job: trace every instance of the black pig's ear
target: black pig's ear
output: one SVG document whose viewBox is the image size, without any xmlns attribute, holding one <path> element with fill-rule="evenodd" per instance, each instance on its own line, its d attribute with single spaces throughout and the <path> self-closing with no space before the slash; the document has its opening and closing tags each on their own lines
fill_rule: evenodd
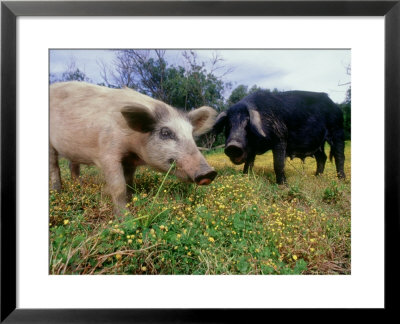
<svg viewBox="0 0 400 324">
<path fill-rule="evenodd" d="M 154 130 L 156 123 L 156 119 L 153 113 L 150 109 L 143 105 L 139 104 L 134 105 L 126 106 L 121 109 L 121 112 L 127 123 L 130 128 L 136 131 L 144 133 Z"/>
<path fill-rule="evenodd" d="M 265 138 L 266 136 L 266 135 L 262 127 L 262 121 L 260 115 L 258 111 L 253 109 L 247 109 L 249 110 L 250 122 L 251 129 L 258 135 Z"/>
<path fill-rule="evenodd" d="M 226 126 L 227 114 L 225 110 L 224 112 L 220 113 L 217 117 L 213 127 L 213 132 L 216 134 L 222 133 L 221 132 L 224 130 L 225 124 Z"/>
</svg>

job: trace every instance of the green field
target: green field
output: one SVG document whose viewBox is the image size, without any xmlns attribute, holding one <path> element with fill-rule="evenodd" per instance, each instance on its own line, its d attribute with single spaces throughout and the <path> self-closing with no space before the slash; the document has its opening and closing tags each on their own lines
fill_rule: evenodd
<svg viewBox="0 0 400 324">
<path fill-rule="evenodd" d="M 253 173 L 246 175 L 241 174 L 242 166 L 234 166 L 221 151 L 206 153 L 207 161 L 218 171 L 218 176 L 210 186 L 199 186 L 181 182 L 173 176 L 167 176 L 143 167 L 136 172 L 134 193 L 122 220 L 117 220 L 113 215 L 110 195 L 106 195 L 104 179 L 96 167 L 81 166 L 81 183 L 71 181 L 66 160 L 61 161 L 63 188 L 61 193 L 50 191 L 49 198 L 50 209 L 49 274 L 351 274 L 351 142 L 347 141 L 345 150 L 346 160 L 345 164 L 346 180 L 337 180 L 334 162 L 327 162 L 325 172 L 322 176 L 314 176 L 316 165 L 315 159 L 307 158 L 304 164 L 300 159 L 286 160 L 287 185 L 276 185 L 271 152 L 257 157 Z"/>
</svg>

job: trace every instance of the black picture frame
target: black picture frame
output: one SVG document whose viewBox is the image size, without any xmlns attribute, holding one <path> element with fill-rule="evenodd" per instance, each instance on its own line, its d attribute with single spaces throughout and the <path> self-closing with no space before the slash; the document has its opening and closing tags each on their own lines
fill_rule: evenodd
<svg viewBox="0 0 400 324">
<path fill-rule="evenodd" d="M 16 241 L 16 191 L 16 136 L 17 132 L 16 117 L 16 40 L 17 35 L 16 20 L 18 16 L 384 16 L 385 20 L 385 173 L 385 306 L 386 311 L 397 309 L 397 305 L 395 296 L 399 281 L 394 264 L 398 255 L 398 241 L 400 224 L 399 217 L 400 198 L 399 191 L 399 161 L 400 147 L 399 143 L 400 71 L 400 0 L 390 1 L 295 1 L 122 1 L 84 1 L 80 2 L 40 1 L 5 1 L 1 3 L 1 261 L 1 323 L 76 323 L 181 322 L 230 322 L 237 321 L 241 315 L 255 317 L 265 310 L 238 310 L 216 309 L 212 310 L 176 309 L 20 309 L 16 308 Z"/>
</svg>

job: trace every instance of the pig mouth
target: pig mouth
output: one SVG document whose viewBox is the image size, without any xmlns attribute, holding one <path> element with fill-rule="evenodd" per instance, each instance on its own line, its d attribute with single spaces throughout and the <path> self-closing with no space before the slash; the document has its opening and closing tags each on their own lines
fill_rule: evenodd
<svg viewBox="0 0 400 324">
<path fill-rule="evenodd" d="M 188 183 L 194 183 L 198 185 L 208 185 L 214 180 L 217 175 L 217 172 L 212 168 L 205 171 L 196 172 L 193 176 L 189 174 L 182 168 L 178 167 L 175 171 L 174 174 L 182 181 Z"/>
<path fill-rule="evenodd" d="M 245 158 L 244 155 L 240 157 L 232 157 L 230 158 L 231 162 L 235 164 L 235 165 L 239 165 L 245 162 Z"/>
<path fill-rule="evenodd" d="M 232 141 L 226 145 L 224 152 L 230 158 L 231 162 L 235 164 L 236 165 L 243 164 L 241 163 L 245 162 L 246 156 L 247 155 L 245 150 L 244 150 L 242 145 L 236 141 Z"/>
<path fill-rule="evenodd" d="M 198 185 L 209 185 L 215 178 L 217 174 L 218 173 L 214 170 L 211 170 L 207 172 L 196 176 L 194 180 L 194 182 Z"/>
</svg>

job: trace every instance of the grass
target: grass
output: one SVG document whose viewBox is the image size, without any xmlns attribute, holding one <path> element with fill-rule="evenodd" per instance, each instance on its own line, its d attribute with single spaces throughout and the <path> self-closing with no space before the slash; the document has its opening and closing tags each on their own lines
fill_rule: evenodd
<svg viewBox="0 0 400 324">
<path fill-rule="evenodd" d="M 327 162 L 325 173 L 321 176 L 315 177 L 316 160 L 308 157 L 303 164 L 300 159 L 286 160 L 287 185 L 276 185 L 271 152 L 257 157 L 253 173 L 246 175 L 241 174 L 243 166 L 234 166 L 220 150 L 206 154 L 207 161 L 219 172 L 217 177 L 210 186 L 198 186 L 181 182 L 173 176 L 168 176 L 142 167 L 135 175 L 134 193 L 127 206 L 124 218 L 117 222 L 112 213 L 111 199 L 104 191 L 104 179 L 96 167 L 82 167 L 81 183 L 71 181 L 66 161 L 61 161 L 63 188 L 61 193 L 50 191 L 49 197 L 50 211 L 49 274 L 351 274 L 350 200 L 351 176 L 351 142 L 346 142 L 345 180 L 337 180 L 334 163 Z"/>
</svg>

